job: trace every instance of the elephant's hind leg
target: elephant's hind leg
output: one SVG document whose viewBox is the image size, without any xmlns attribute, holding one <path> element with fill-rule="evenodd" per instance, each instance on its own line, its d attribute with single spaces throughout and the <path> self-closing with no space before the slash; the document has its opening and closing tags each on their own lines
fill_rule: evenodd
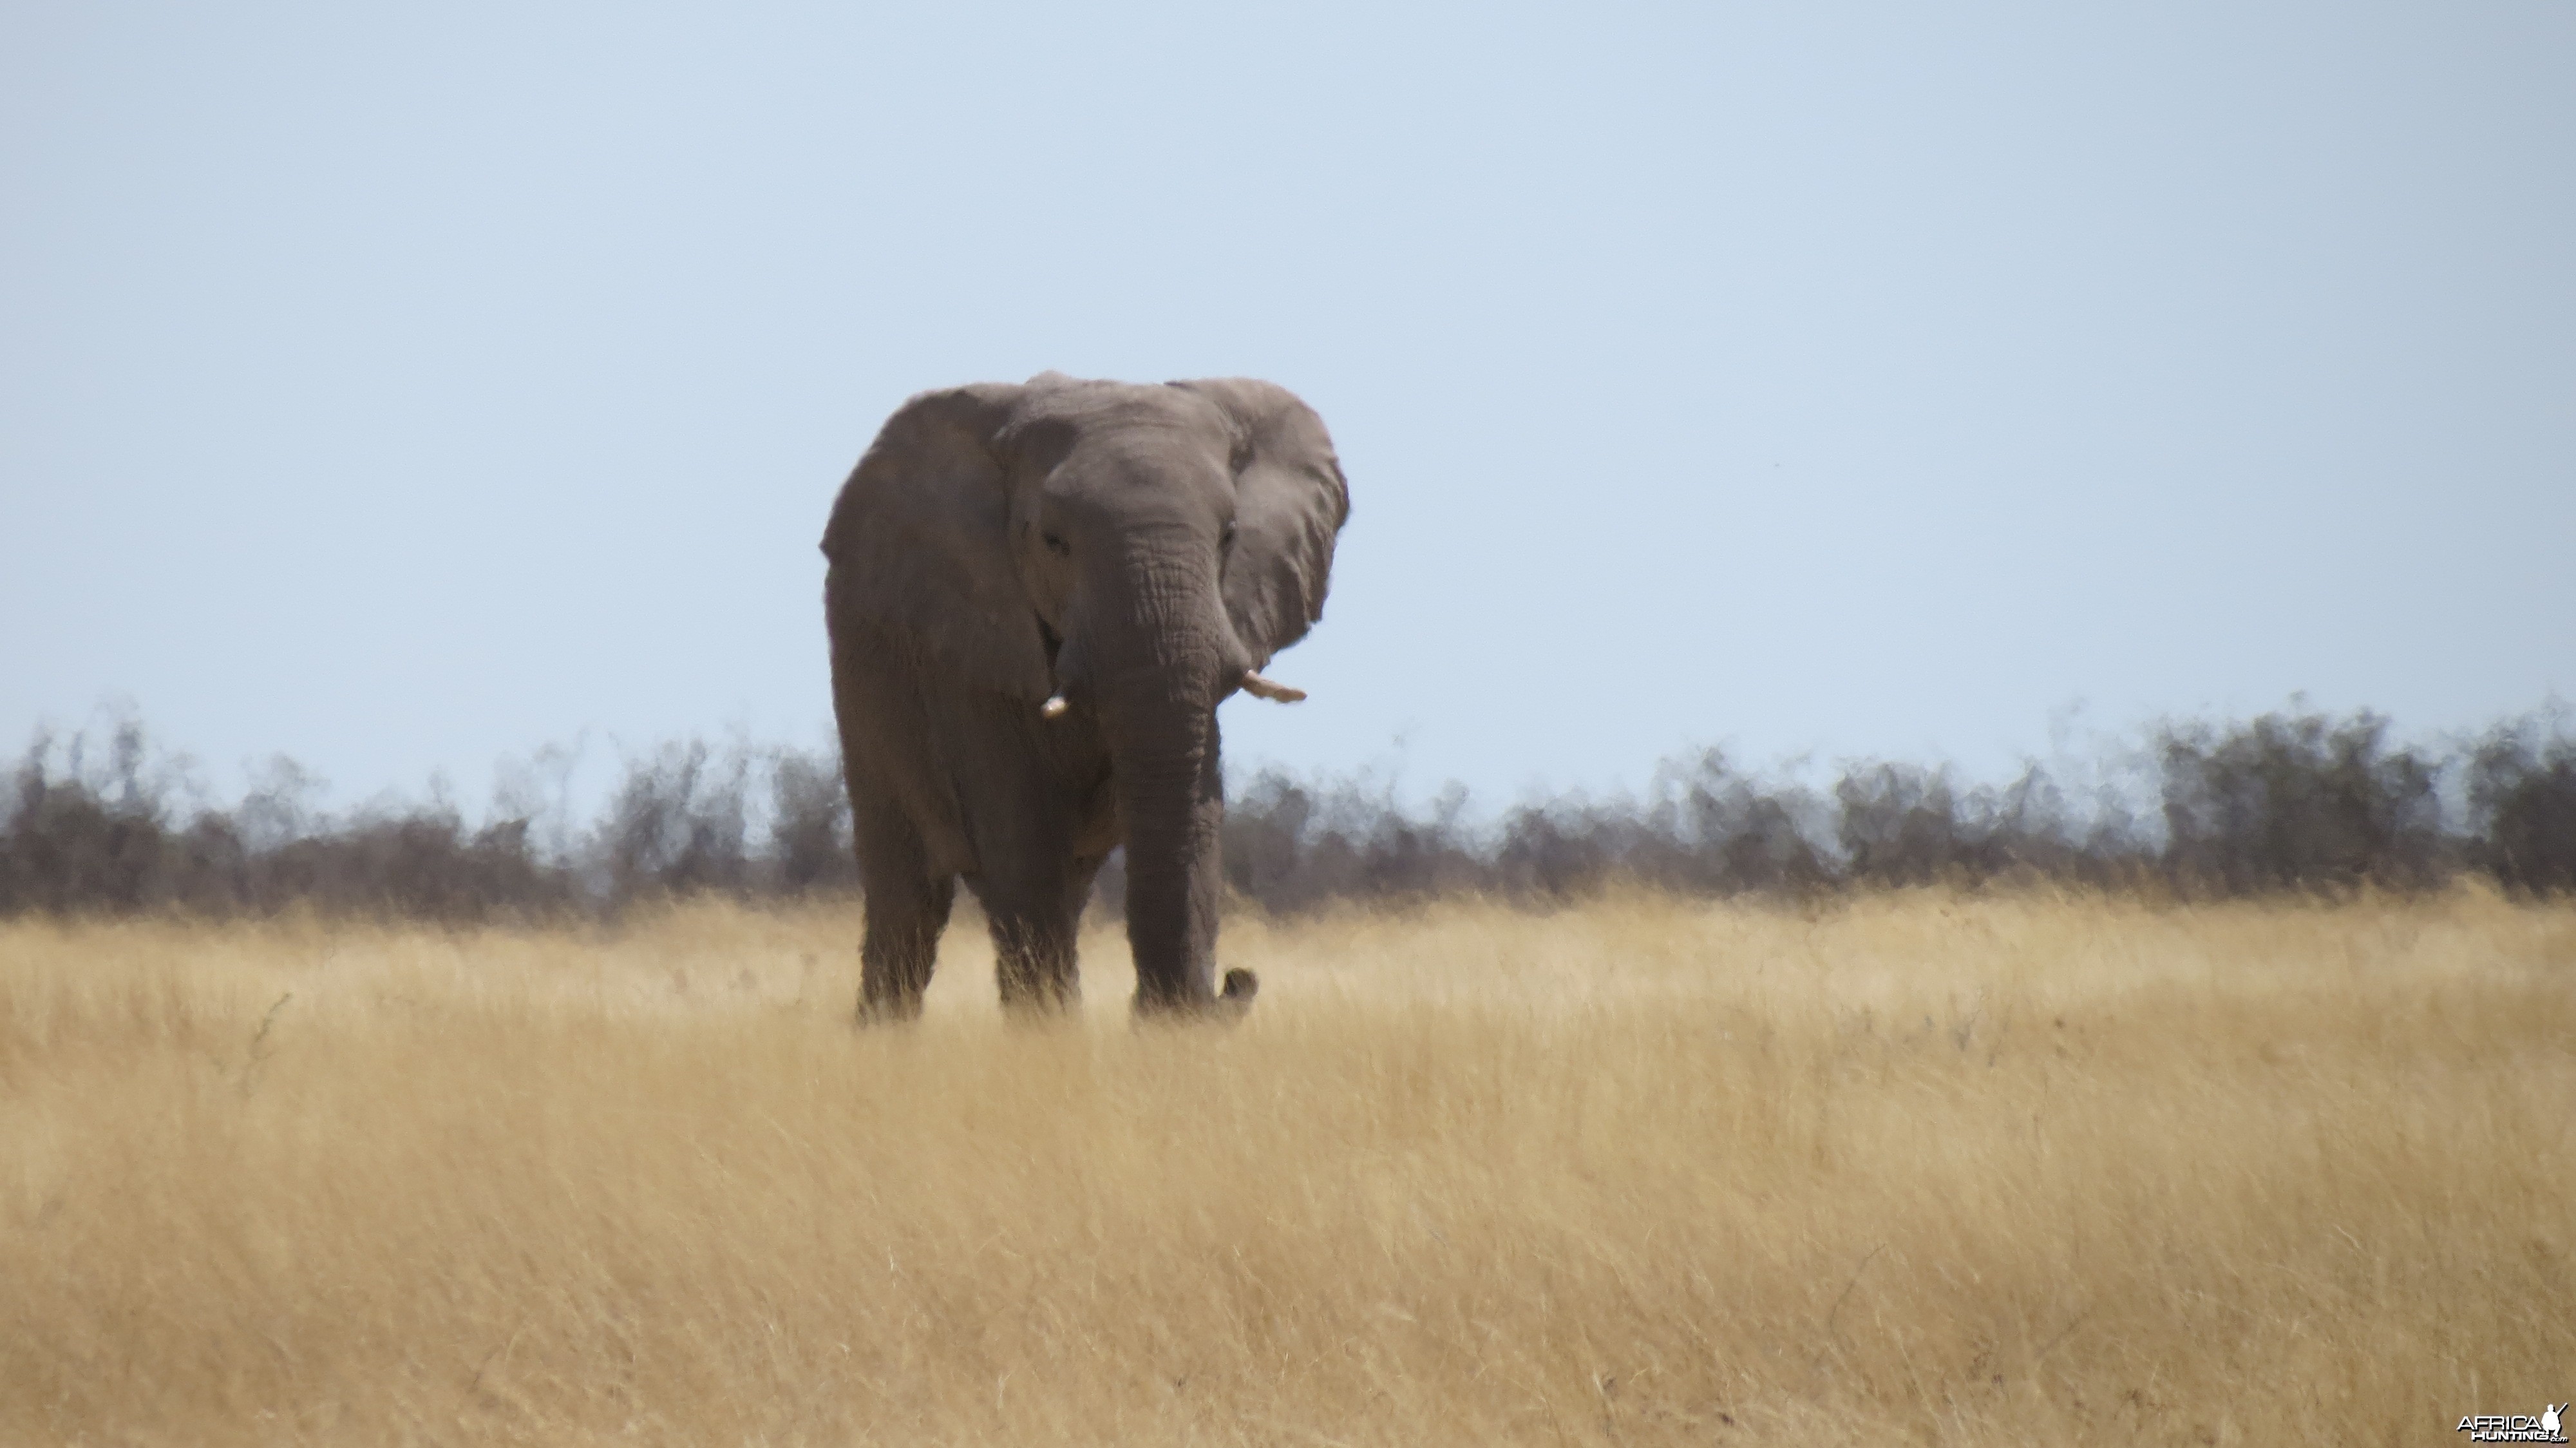
<svg viewBox="0 0 2576 1448">
<path fill-rule="evenodd" d="M 924 993 L 934 970 L 938 940 L 948 921 L 955 893 L 955 877 L 934 873 L 918 835 L 909 822 L 890 812 L 856 821 L 865 915 L 859 1019 L 863 1022 L 912 1020 L 920 1015 Z"/>
<path fill-rule="evenodd" d="M 1026 870 L 1010 881 L 983 880 L 978 893 L 985 906 L 996 951 L 998 985 L 1004 1008 L 1014 1014 L 1051 1015 L 1077 1007 L 1080 995 L 1076 941 L 1080 915 L 1100 861 L 1074 860 L 1058 865 L 1050 859 L 1045 867 Z"/>
<path fill-rule="evenodd" d="M 1033 916 L 994 914 L 991 923 L 996 953 L 999 991 L 1005 1012 L 1037 1016 L 1052 1015 L 1073 1008 L 1080 1000 L 1073 931 L 1070 923 Z"/>
</svg>

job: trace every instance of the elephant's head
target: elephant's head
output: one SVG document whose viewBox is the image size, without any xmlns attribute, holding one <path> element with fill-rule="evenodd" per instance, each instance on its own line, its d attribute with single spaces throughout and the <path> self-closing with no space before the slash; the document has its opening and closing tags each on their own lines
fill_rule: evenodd
<svg viewBox="0 0 2576 1448">
<path fill-rule="evenodd" d="M 980 385 L 920 394 L 887 422 L 840 499 L 825 538 L 825 551 L 866 582 L 844 604 L 916 644 L 949 677 L 1024 705 L 1033 729 L 1097 729 L 1110 754 L 1127 849 L 1128 923 L 1142 1012 L 1203 1009 L 1220 1001 L 1212 975 L 1221 871 L 1218 838 L 1223 806 L 1215 706 L 1240 687 L 1275 698 L 1301 698 L 1257 672 L 1320 618 L 1337 532 L 1348 514 L 1347 489 L 1322 419 L 1285 389 L 1235 378 L 1151 386 L 1075 380 L 1051 372 L 1022 385 Z M 1252 981 L 1229 974 L 1226 996 L 1248 997 Z"/>
</svg>

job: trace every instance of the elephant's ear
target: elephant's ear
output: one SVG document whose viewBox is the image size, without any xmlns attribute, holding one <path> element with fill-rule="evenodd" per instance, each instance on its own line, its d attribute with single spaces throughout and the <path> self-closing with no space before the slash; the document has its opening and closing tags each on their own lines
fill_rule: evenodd
<svg viewBox="0 0 2576 1448">
<path fill-rule="evenodd" d="M 830 563 L 826 599 L 836 631 L 847 618 L 911 643 L 976 687 L 1035 700 L 1047 696 L 1051 679 L 1036 616 L 1010 559 L 1004 467 L 993 447 L 1023 389 L 1009 384 L 986 384 L 917 394 L 889 418 L 840 491 L 821 545 Z"/>
<path fill-rule="evenodd" d="M 1348 516 L 1348 489 L 1322 418 L 1285 388 L 1252 379 L 1215 379 L 1174 384 L 1215 401 L 1239 429 L 1236 540 L 1225 573 L 1224 597 L 1238 636 L 1256 653 L 1255 668 L 1301 638 L 1322 615 L 1337 533 Z"/>
</svg>

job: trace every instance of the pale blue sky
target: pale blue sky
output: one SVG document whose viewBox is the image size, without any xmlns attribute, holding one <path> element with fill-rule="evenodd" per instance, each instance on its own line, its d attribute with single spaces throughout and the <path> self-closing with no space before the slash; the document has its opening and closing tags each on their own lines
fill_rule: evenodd
<svg viewBox="0 0 2576 1448">
<path fill-rule="evenodd" d="M 283 750 L 357 798 L 449 769 L 472 805 L 495 757 L 579 734 L 637 745 L 682 732 L 820 741 L 829 715 L 815 542 L 836 484 L 891 407 L 920 387 L 1056 369 L 1137 380 L 1247 373 L 1298 389 L 1334 428 L 1356 500 L 1325 625 L 1273 669 L 1313 702 L 1226 706 L 1231 760 L 1460 779 L 1486 794 L 1641 783 L 1658 757 L 1719 742 L 1752 760 L 1880 754 L 2002 771 L 2079 702 L 2083 729 L 2311 702 L 2382 708 L 2417 733 L 2479 725 L 2576 684 L 2576 3 L 2360 5 L 974 7 L 4 6 L 0 41 L 0 745 L 120 697 L 217 775 Z"/>
</svg>

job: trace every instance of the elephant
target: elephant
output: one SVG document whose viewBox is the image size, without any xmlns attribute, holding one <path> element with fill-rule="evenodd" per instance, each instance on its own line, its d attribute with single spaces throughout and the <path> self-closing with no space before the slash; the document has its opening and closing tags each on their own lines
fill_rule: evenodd
<svg viewBox="0 0 2576 1448">
<path fill-rule="evenodd" d="M 1005 1011 L 1045 1016 L 1079 1001 L 1076 926 L 1096 874 L 1114 847 L 1126 848 L 1127 932 L 1137 979 L 1132 1011 L 1141 1018 L 1240 1015 L 1259 987 L 1252 971 L 1216 972 L 1223 792 L 1216 706 L 1238 690 L 1285 703 L 1306 697 L 1259 672 L 1321 619 L 1336 540 L 1349 512 L 1348 485 L 1321 417 L 1282 386 L 1243 378 L 1138 385 L 1045 373 L 1022 384 L 976 384 L 915 394 L 889 418 L 841 488 L 822 541 L 832 686 L 864 903 L 861 1021 L 915 1019 L 961 877 L 989 918 Z"/>
</svg>

